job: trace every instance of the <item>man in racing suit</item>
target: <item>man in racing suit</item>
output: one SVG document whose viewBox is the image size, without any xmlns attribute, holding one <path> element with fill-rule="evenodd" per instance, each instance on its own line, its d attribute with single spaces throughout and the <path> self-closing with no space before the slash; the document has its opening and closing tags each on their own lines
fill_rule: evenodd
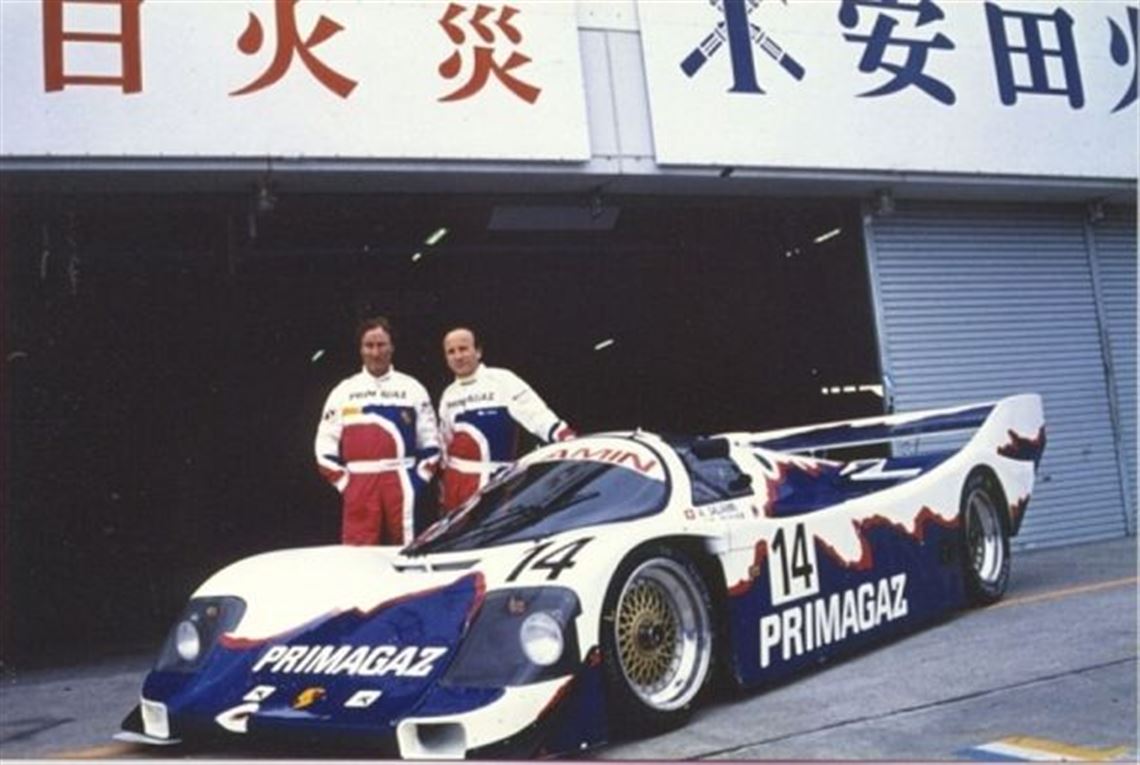
<svg viewBox="0 0 1140 765">
<path fill-rule="evenodd" d="M 442 394 L 439 410 L 444 449 L 444 469 L 442 474 L 440 503 L 443 511 L 448 512 L 461 505 L 487 483 L 491 474 L 515 460 L 520 425 L 544 443 L 572 438 L 576 433 L 553 412 L 527 383 L 507 369 L 483 366 L 482 361 L 482 346 L 472 329 L 460 327 L 445 334 L 443 345 L 445 359 L 456 379 Z"/>
<path fill-rule="evenodd" d="M 339 383 L 328 396 L 315 439 L 315 452 L 319 473 L 343 494 L 342 543 L 352 545 L 401 544 L 411 540 L 416 496 L 430 480 L 439 463 L 439 439 L 435 415 L 427 391 L 417 380 L 392 368 L 394 346 L 390 324 L 384 317 L 373 317 L 360 323 L 357 334 L 363 369 Z"/>
</svg>

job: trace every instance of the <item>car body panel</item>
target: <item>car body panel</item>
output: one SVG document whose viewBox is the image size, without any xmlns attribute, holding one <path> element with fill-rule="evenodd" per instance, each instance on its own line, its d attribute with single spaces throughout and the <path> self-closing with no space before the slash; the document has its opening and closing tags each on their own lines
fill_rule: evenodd
<svg viewBox="0 0 1140 765">
<path fill-rule="evenodd" d="M 151 672 L 144 684 L 142 721 L 126 727 L 155 741 L 195 737 L 206 732 L 268 737 L 303 734 L 318 740 L 388 741 L 405 758 L 552 754 L 589 748 L 613 736 L 599 639 L 606 600 L 622 562 L 639 549 L 669 547 L 697 561 L 712 595 L 724 660 L 739 686 L 761 686 L 941 617 L 966 604 L 960 511 L 964 484 L 974 471 L 986 471 L 1002 487 L 1010 532 L 1020 527 L 1045 439 L 1041 398 L 1028 394 L 986 404 L 757 433 L 735 433 L 685 442 L 640 432 L 591 436 L 542 448 L 526 456 L 449 519 L 432 527 L 406 549 L 327 547 L 264 553 L 221 570 L 194 593 L 189 609 L 240 598 L 245 612 L 216 640 L 201 664 Z M 561 506 L 525 507 L 493 517 L 495 491 L 508 498 L 547 478 L 627 488 L 646 503 L 582 491 Z M 959 433 L 966 443 L 934 453 L 839 462 L 811 456 L 821 450 Z M 527 656 L 519 625 L 539 610 L 562 624 L 562 657 L 544 669 Z M 498 538 L 489 533 L 494 522 L 504 524 Z M 609 500 L 621 511 L 606 516 Z"/>
</svg>

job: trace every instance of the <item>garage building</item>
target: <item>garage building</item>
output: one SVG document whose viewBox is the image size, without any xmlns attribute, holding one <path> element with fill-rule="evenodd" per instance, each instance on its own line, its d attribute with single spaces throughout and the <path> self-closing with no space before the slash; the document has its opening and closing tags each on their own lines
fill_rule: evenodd
<svg viewBox="0 0 1140 765">
<path fill-rule="evenodd" d="M 5 581 L 14 582 L 2 622 L 19 613 L 24 628 L 2 641 L 15 654 L 60 642 L 78 618 L 90 639 L 110 641 L 160 623 L 207 572 L 240 554 L 336 539 L 337 502 L 311 466 L 310 443 L 324 393 L 358 364 L 350 330 L 359 316 L 385 312 L 398 327 L 396 364 L 438 395 L 448 380 L 437 343 L 456 322 L 480 327 L 491 363 L 515 368 L 582 431 L 626 427 L 701 433 L 771 427 L 985 400 L 1030 390 L 1044 395 L 1050 434 L 1037 493 L 1016 544 L 1040 548 L 1136 533 L 1136 5 L 1036 1 L 787 4 L 750 2 L 402 3 L 79 3 L 63 1 L 1 7 L 3 72 L 0 144 L 5 310 Z"/>
</svg>

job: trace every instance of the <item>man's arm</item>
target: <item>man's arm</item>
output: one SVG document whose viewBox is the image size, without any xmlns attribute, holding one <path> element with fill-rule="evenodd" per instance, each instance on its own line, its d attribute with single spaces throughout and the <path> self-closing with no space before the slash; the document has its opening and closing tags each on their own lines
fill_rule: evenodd
<svg viewBox="0 0 1140 765">
<path fill-rule="evenodd" d="M 441 396 L 438 412 L 438 418 L 439 434 L 441 453 L 441 464 L 446 465 L 448 449 L 453 437 L 453 432 L 452 425 L 446 413 L 446 405 L 448 388 L 444 392 Z"/>
<path fill-rule="evenodd" d="M 339 392 L 339 385 L 329 395 L 326 400 L 318 426 L 314 443 L 314 451 L 319 473 L 339 491 L 343 492 L 348 482 L 348 473 L 340 456 L 340 440 L 343 426 Z"/>
<path fill-rule="evenodd" d="M 577 435 L 570 426 L 549 408 L 540 396 L 523 380 L 511 371 L 503 370 L 504 374 L 503 378 L 506 388 L 508 411 L 517 422 L 544 443 L 567 440 Z"/>
<path fill-rule="evenodd" d="M 431 480 L 440 465 L 440 435 L 435 414 L 428 394 L 425 388 L 417 382 L 415 391 L 416 427 L 416 471 L 419 478 L 425 483 Z"/>
</svg>

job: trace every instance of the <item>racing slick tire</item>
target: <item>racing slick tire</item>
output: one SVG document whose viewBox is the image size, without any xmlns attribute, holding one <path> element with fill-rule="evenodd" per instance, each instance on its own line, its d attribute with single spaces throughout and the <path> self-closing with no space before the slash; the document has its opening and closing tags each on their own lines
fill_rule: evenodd
<svg viewBox="0 0 1140 765">
<path fill-rule="evenodd" d="M 1002 599 L 1008 585 L 1010 573 L 1010 536 L 1004 496 L 995 477 L 987 471 L 975 470 L 968 477 L 963 487 L 960 507 L 962 556 L 967 596 L 972 604 L 984 606 Z"/>
<path fill-rule="evenodd" d="M 668 730 L 684 723 L 714 674 L 714 631 L 711 600 L 706 583 L 694 563 L 681 553 L 666 545 L 650 545 L 636 550 L 621 563 L 609 585 L 602 613 L 600 642 L 604 659 L 603 665 L 612 719 L 622 721 L 623 732 L 643 734 Z"/>
</svg>

